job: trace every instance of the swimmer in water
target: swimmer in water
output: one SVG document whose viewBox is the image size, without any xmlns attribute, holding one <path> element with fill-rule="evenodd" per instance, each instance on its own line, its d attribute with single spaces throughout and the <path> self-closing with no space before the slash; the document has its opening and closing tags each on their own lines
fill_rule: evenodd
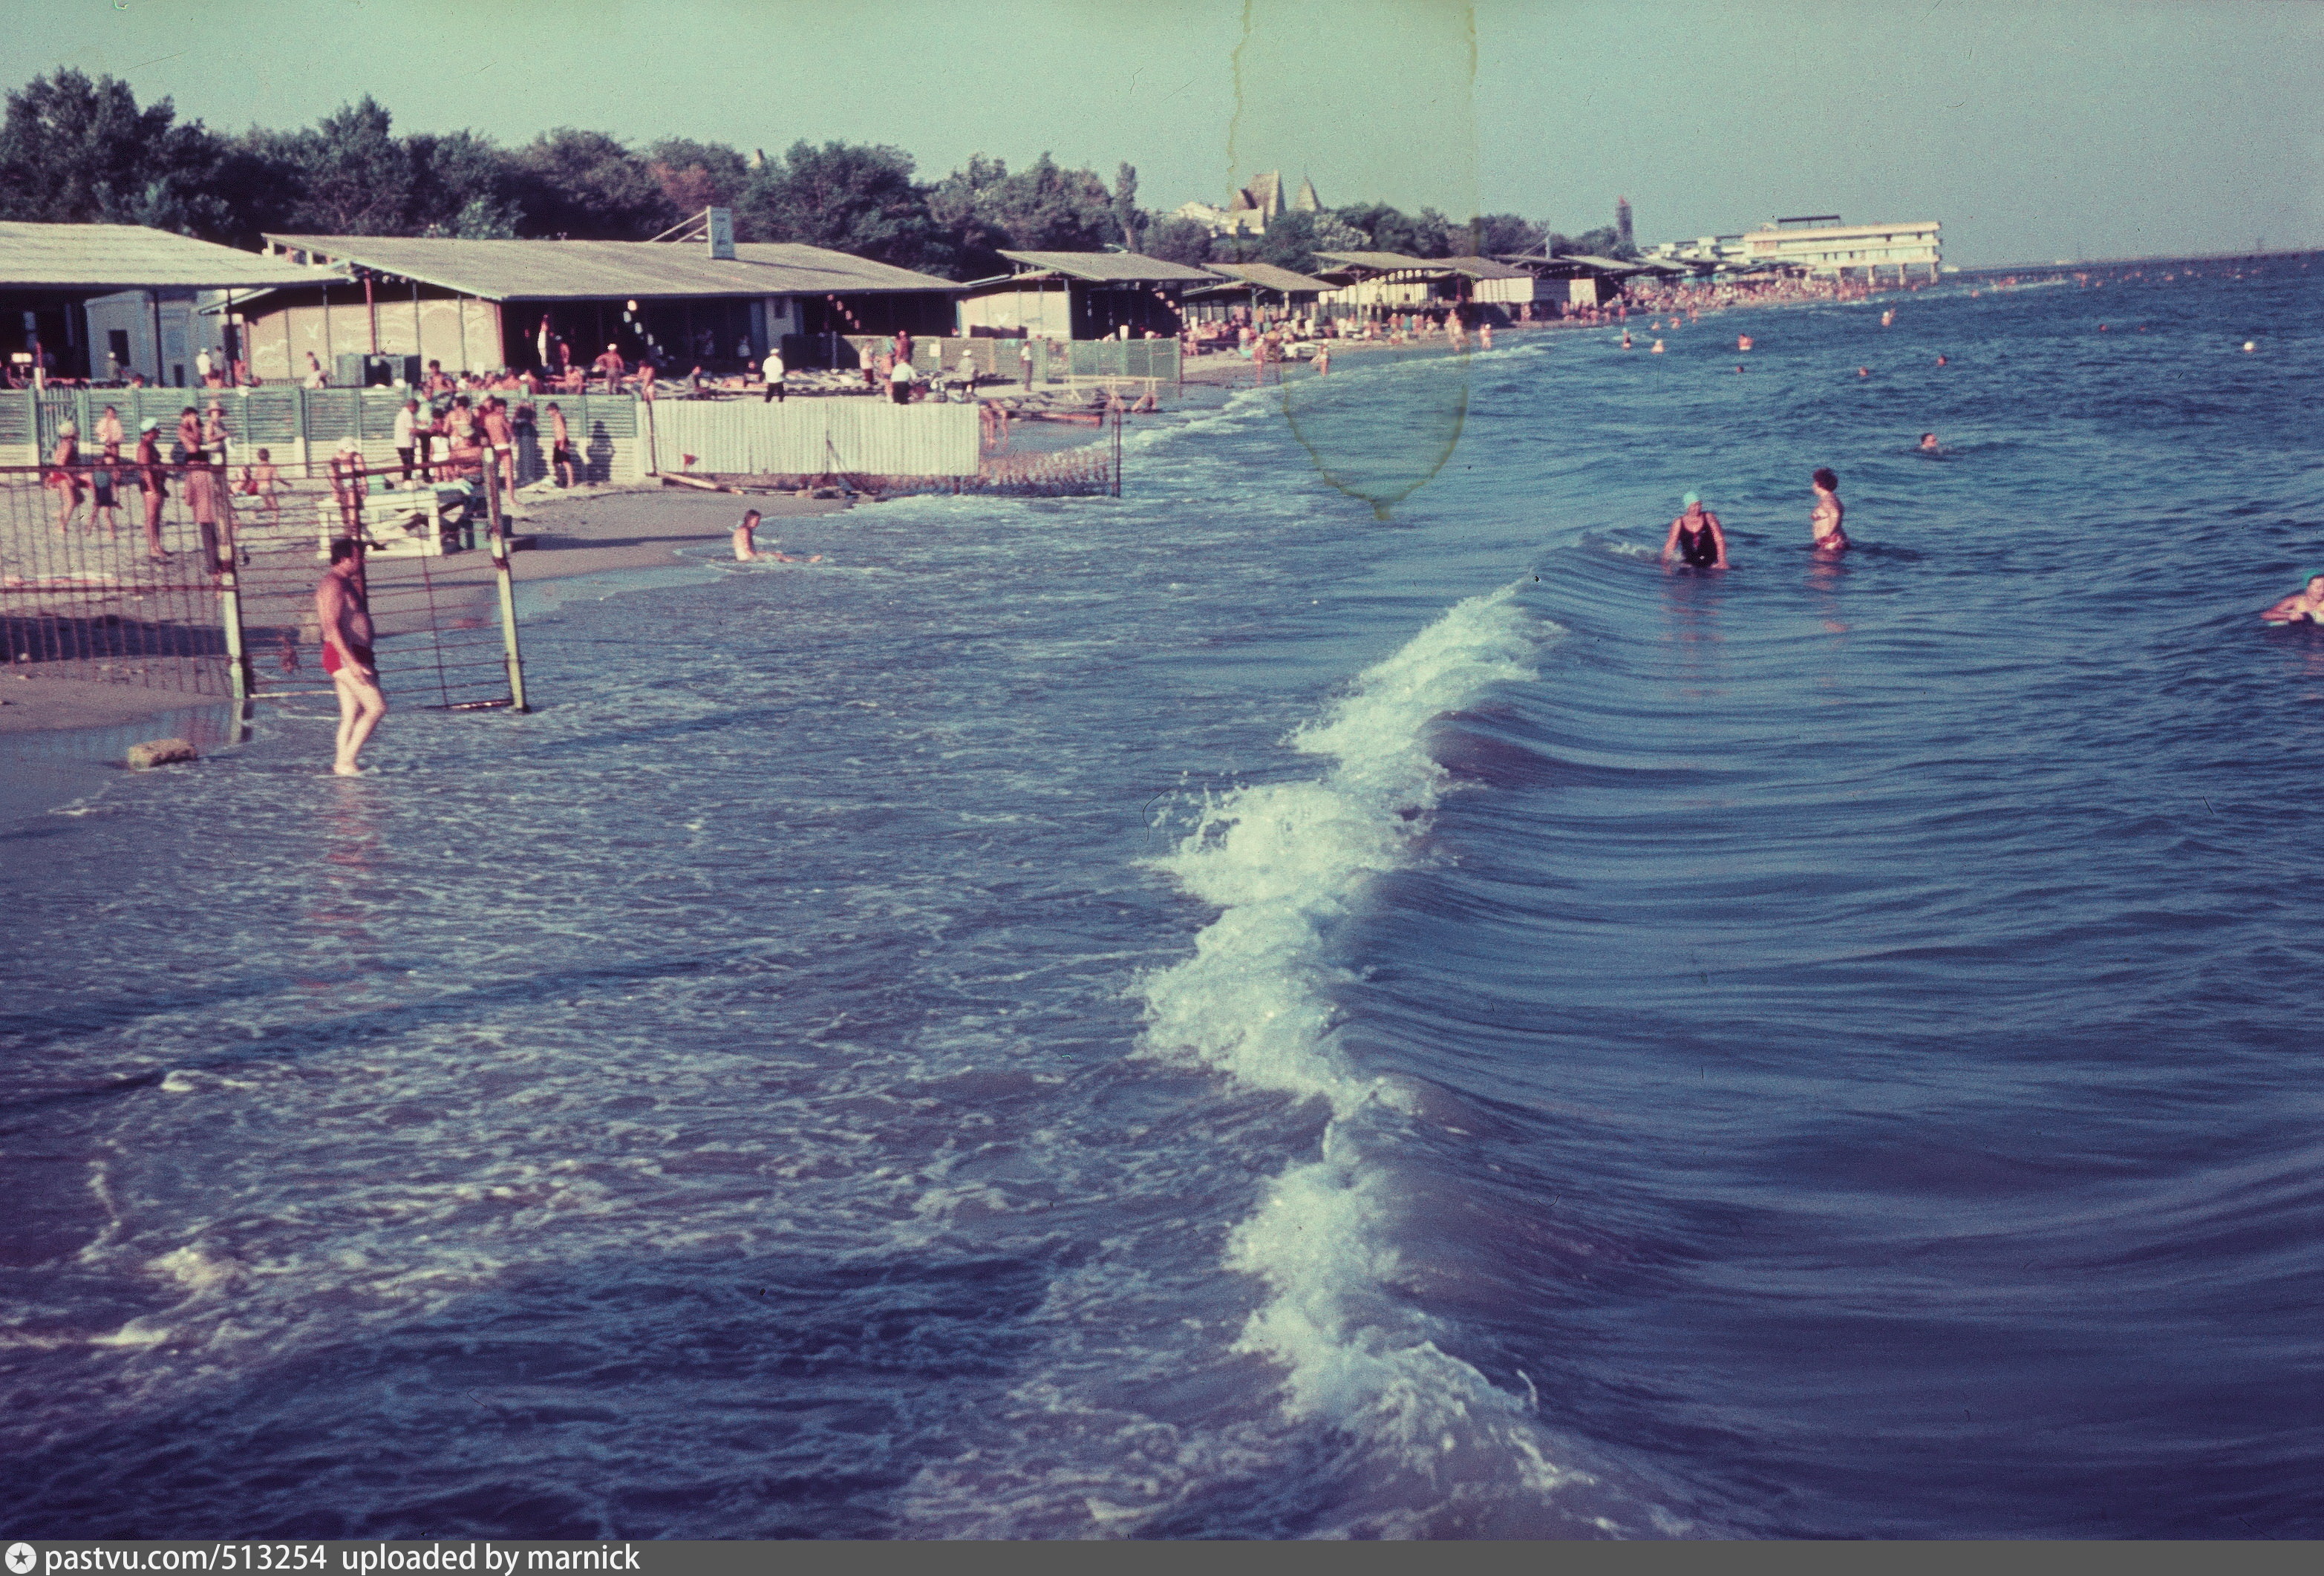
<svg viewBox="0 0 2324 1576">
<path fill-rule="evenodd" d="M 1621 347 L 1627 350 L 1633 347 L 1632 336 L 1627 329 L 1623 333 L 1621 343 Z"/>
<path fill-rule="evenodd" d="M 1688 567 L 1725 569 L 1729 565 L 1723 530 L 1716 515 L 1703 507 L 1698 492 L 1690 491 L 1683 496 L 1683 513 L 1673 521 L 1657 561 L 1668 568 L 1674 556 Z"/>
<path fill-rule="evenodd" d="M 1941 452 L 1936 435 L 1932 432 L 1924 432 L 1920 438 L 1918 447 L 1921 452 L 1934 454 Z"/>
<path fill-rule="evenodd" d="M 2324 571 L 2308 576 L 2301 590 L 2285 597 L 2258 615 L 2263 622 L 2272 624 L 2314 623 L 2324 622 Z"/>
<path fill-rule="evenodd" d="M 1936 358 L 1935 365 L 1943 366 L 1948 364 L 1948 358 L 1945 355 L 1940 354 Z"/>
<path fill-rule="evenodd" d="M 1838 553 L 1846 551 L 1851 544 L 1843 529 L 1844 505 L 1837 495 L 1837 475 L 1828 467 L 1819 467 L 1812 475 L 1814 500 L 1811 519 L 1812 550 L 1821 553 Z"/>
<path fill-rule="evenodd" d="M 788 563 L 820 563 L 823 558 L 820 554 L 801 558 L 777 550 L 759 550 L 755 545 L 754 531 L 761 518 L 761 511 L 752 510 L 746 512 L 733 532 L 733 542 L 734 556 L 738 561 L 770 561 Z"/>
<path fill-rule="evenodd" d="M 732 540 L 733 555 L 738 561 L 750 561 L 761 556 L 756 549 L 754 539 L 755 529 L 762 517 L 760 511 L 751 510 L 746 512 L 733 531 Z"/>
</svg>

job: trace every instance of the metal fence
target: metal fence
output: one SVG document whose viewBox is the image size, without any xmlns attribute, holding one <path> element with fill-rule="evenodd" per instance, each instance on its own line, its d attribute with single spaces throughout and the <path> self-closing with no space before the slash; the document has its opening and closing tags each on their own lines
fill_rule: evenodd
<svg viewBox="0 0 2324 1576">
<path fill-rule="evenodd" d="M 233 492 L 227 467 L 198 465 L 114 466 L 0 466 L 0 657 L 13 671 L 231 699 L 284 699 L 331 693 L 313 597 L 333 537 L 358 533 L 375 545 L 363 570 L 376 636 L 377 672 L 392 701 L 457 709 L 524 704 L 504 532 L 494 530 L 497 499 L 492 493 L 370 484 L 360 498 L 295 477 L 258 496 Z"/>
<path fill-rule="evenodd" d="M 81 472 L 68 487 L 46 484 L 38 467 L 0 466 L 0 656 L 14 670 L 223 697 L 233 694 L 219 576 L 189 503 L 184 467 L 161 467 L 155 480 L 160 495 L 150 507 L 133 470 Z"/>
<path fill-rule="evenodd" d="M 860 475 L 901 477 L 973 475 L 977 472 L 980 414 L 971 404 L 926 402 L 901 406 L 885 399 L 814 398 L 770 403 L 755 400 L 657 401 L 652 413 L 657 470 L 796 476 Z"/>
<path fill-rule="evenodd" d="M 155 419 L 165 453 L 188 407 L 205 418 L 215 401 L 226 428 L 225 462 L 235 470 L 255 462 L 260 447 L 289 475 L 320 477 L 342 438 L 354 437 L 374 474 L 395 466 L 394 421 L 412 391 L 394 387 L 310 389 L 287 384 L 230 389 L 89 388 L 0 392 L 0 463 L 37 465 L 52 454 L 62 421 L 75 421 L 84 455 L 97 457 L 99 417 L 111 405 L 123 429 L 124 451 L 134 443 L 143 420 Z M 581 480 L 632 480 L 644 474 L 644 460 L 634 395 L 506 394 L 515 423 L 519 484 L 546 476 L 549 468 L 549 404 L 558 404 L 565 415 Z"/>
</svg>

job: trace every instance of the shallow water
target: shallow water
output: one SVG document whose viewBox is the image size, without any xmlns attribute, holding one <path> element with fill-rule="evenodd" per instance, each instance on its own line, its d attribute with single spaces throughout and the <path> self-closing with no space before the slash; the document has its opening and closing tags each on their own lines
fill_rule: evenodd
<svg viewBox="0 0 2324 1576">
<path fill-rule="evenodd" d="M 1626 356 L 1610 333 L 1517 336 L 1468 360 L 1366 362 L 1136 437 L 1123 500 L 913 500 L 788 526 L 785 548 L 831 556 L 561 605 L 527 628 L 535 716 L 392 715 L 361 781 L 321 777 L 327 721 L 269 714 L 250 746 L 193 769 L 127 777 L 0 840 L 12 926 L 0 1120 L 13 1206 L 0 1233 L 0 1429 L 12 1528 L 42 1533 L 591 1535 L 2315 1535 L 2324 1161 L 2301 1039 L 2317 946 L 2301 921 L 2324 641 L 2253 623 L 2316 551 L 2317 281 L 2296 260 L 2255 274 L 1980 293 L 1955 284 L 1877 304 L 1709 317 Z M 1736 568 L 1666 577 L 1649 558 L 1689 486 L 1727 521 Z M 1836 467 L 1861 552 L 1823 567 L 1804 554 L 1808 468 Z"/>
</svg>

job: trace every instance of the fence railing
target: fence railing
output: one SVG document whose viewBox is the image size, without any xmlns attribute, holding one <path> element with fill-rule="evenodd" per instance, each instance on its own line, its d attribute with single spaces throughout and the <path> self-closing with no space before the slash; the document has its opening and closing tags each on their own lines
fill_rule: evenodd
<svg viewBox="0 0 2324 1576">
<path fill-rule="evenodd" d="M 205 419 L 215 401 L 226 428 L 225 461 L 236 475 L 266 447 L 269 460 L 292 475 L 321 476 L 342 438 L 354 437 L 374 474 L 395 464 L 394 422 L 411 392 L 394 388 L 325 388 L 271 384 L 240 389 L 109 388 L 0 392 L 0 464 L 36 465 L 51 457 L 63 421 L 76 422 L 84 457 L 99 457 L 98 422 L 107 406 L 113 407 L 123 429 L 124 456 L 134 447 L 143 420 L 154 419 L 165 454 L 174 440 L 181 413 L 189 407 Z M 549 404 L 558 404 L 567 419 L 576 470 L 586 481 L 632 480 L 644 473 L 636 399 L 631 395 L 504 394 L 515 419 L 519 484 L 547 475 L 549 468 Z"/>
<path fill-rule="evenodd" d="M 333 537 L 355 533 L 377 545 L 364 565 L 381 681 L 392 699 L 454 708 L 523 704 L 503 533 L 493 530 L 495 497 L 461 489 L 392 489 L 374 477 L 362 498 L 297 478 L 255 496 L 232 492 L 226 466 L 0 465 L 0 662 L 14 671 L 227 699 L 274 699 L 333 691 L 324 673 L 314 594 Z"/>
</svg>

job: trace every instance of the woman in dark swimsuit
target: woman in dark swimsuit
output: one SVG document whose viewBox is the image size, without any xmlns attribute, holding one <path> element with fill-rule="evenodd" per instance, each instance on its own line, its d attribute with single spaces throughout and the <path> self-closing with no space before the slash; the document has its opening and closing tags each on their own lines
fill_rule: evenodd
<svg viewBox="0 0 2324 1576">
<path fill-rule="evenodd" d="M 1686 567 L 1721 569 L 1729 567 L 1724 535 L 1717 516 L 1702 505 L 1699 493 L 1691 491 L 1683 496 L 1684 512 L 1673 521 L 1658 560 L 1666 568 L 1675 558 Z"/>
</svg>

